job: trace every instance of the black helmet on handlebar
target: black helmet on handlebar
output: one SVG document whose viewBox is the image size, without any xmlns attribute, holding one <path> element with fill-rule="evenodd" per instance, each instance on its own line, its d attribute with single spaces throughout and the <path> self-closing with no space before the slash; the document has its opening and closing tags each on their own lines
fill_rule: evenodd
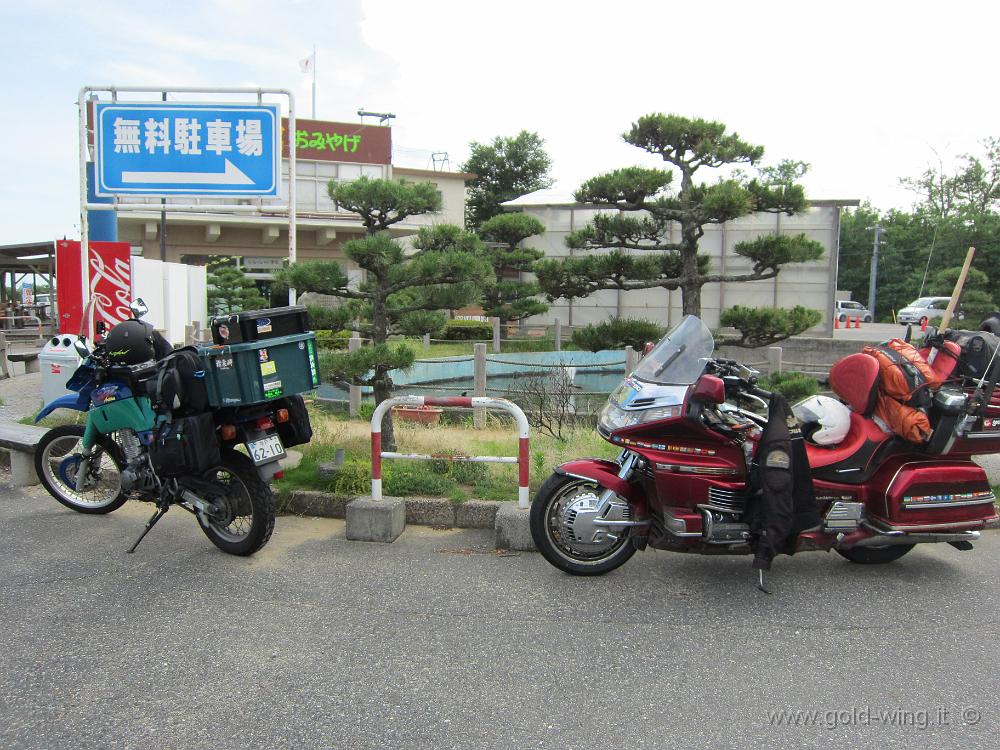
<svg viewBox="0 0 1000 750">
<path fill-rule="evenodd" d="M 154 347 L 154 329 L 147 324 L 137 320 L 127 320 L 115 325 L 104 340 L 105 353 L 109 363 L 119 365 L 134 365 L 150 361 L 156 358 L 156 351 Z"/>
</svg>

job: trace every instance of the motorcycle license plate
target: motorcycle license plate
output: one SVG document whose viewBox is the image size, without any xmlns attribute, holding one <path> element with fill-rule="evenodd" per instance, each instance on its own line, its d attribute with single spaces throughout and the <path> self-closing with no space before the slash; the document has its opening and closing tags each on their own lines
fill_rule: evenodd
<svg viewBox="0 0 1000 750">
<path fill-rule="evenodd" d="M 285 457 L 286 453 L 282 444 L 279 436 L 275 434 L 267 436 L 261 439 L 247 442 L 247 449 L 255 465 L 259 465 L 273 461 Z"/>
</svg>

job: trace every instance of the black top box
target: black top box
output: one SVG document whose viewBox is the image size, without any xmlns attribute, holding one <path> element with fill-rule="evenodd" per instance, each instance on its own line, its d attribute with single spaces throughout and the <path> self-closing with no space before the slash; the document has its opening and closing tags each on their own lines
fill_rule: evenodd
<svg viewBox="0 0 1000 750">
<path fill-rule="evenodd" d="M 247 311 L 213 318 L 211 324 L 213 344 L 220 345 L 254 341 L 310 331 L 310 324 L 306 307 L 297 305 L 260 310 Z"/>
</svg>

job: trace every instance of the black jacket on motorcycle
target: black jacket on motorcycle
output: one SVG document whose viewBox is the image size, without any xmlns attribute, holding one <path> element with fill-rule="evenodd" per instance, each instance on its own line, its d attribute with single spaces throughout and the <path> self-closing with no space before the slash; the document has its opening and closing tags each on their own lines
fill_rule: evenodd
<svg viewBox="0 0 1000 750">
<path fill-rule="evenodd" d="M 773 558 L 780 553 L 793 554 L 798 532 L 817 526 L 820 522 L 805 445 L 797 421 L 783 396 L 775 393 L 771 397 L 768 410 L 768 421 L 761 436 L 757 451 L 755 489 L 748 504 L 747 514 L 751 537 L 750 544 L 755 553 L 753 568 L 769 571 Z"/>
</svg>

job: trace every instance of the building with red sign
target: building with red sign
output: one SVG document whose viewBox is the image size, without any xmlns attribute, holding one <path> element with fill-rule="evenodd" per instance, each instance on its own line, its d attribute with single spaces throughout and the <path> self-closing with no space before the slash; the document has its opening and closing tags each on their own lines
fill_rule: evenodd
<svg viewBox="0 0 1000 750">
<path fill-rule="evenodd" d="M 349 181 L 362 176 L 434 182 L 441 194 L 443 205 L 440 213 L 412 218 L 391 227 L 395 236 L 413 235 L 420 226 L 431 223 L 464 224 L 465 182 L 471 174 L 403 168 L 392 165 L 391 127 L 297 119 L 294 137 L 296 146 L 297 252 L 299 260 L 340 260 L 351 275 L 361 275 L 344 257 L 342 243 L 362 235 L 364 230 L 356 215 L 341 209 L 329 198 L 327 187 L 330 181 Z M 166 214 L 165 260 L 200 265 L 213 256 L 232 256 L 253 278 L 268 279 L 288 256 L 288 224 L 286 216 L 241 209 L 228 213 L 187 212 L 171 211 Z M 149 211 L 123 211 L 118 214 L 119 239 L 132 245 L 134 255 L 161 259 L 161 215 L 159 198 L 122 198 L 126 201 L 149 204 Z M 204 199 L 182 198 L 166 200 L 181 204 L 204 203 L 255 206 L 255 199 L 222 200 L 213 197 Z M 288 190 L 288 145 L 291 137 L 286 119 L 282 126 L 284 196 Z"/>
</svg>

